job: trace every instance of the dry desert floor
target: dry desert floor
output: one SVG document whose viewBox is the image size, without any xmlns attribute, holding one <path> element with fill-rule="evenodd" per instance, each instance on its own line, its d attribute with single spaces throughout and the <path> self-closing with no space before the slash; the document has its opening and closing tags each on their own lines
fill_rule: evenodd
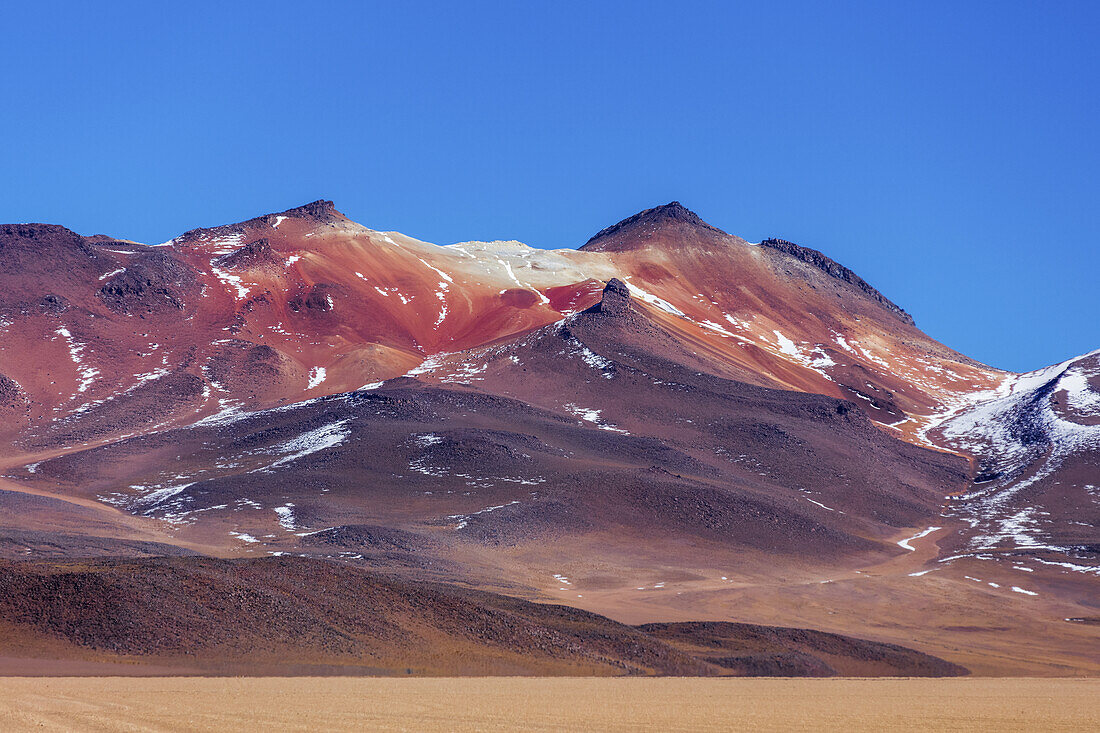
<svg viewBox="0 0 1100 733">
<path fill-rule="evenodd" d="M 489 731 L 493 730 L 716 731 L 742 730 L 765 731 L 815 730 L 1070 731 L 1100 730 L 1100 679 L 858 679 L 492 678 L 385 679 L 375 678 L 140 678 L 104 677 L 96 678 L 0 678 L 0 730 L 174 731 L 275 730 Z"/>
</svg>

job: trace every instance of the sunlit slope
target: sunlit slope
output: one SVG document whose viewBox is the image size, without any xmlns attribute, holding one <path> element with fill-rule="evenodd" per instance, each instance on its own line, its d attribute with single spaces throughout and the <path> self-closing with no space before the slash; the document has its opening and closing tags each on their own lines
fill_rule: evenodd
<svg viewBox="0 0 1100 733">
<path fill-rule="evenodd" d="M 579 250 L 537 250 L 515 242 L 472 242 L 440 247 L 393 232 L 377 232 L 349 221 L 326 201 L 228 226 L 193 230 L 157 247 L 75 235 L 59 227 L 32 225 L 5 229 L 3 256 L 10 288 L 2 300 L 4 337 L 0 355 L 10 432 L 25 429 L 34 436 L 24 446 L 84 442 L 186 422 L 226 409 L 256 409 L 349 390 L 401 375 L 459 352 L 511 340 L 594 304 L 607 280 L 618 276 L 656 320 L 694 348 L 709 368 L 757 384 L 854 399 L 878 423 L 893 426 L 904 439 L 923 443 L 922 427 L 958 395 L 994 388 L 1004 375 L 956 354 L 918 331 L 906 314 L 849 271 L 815 252 L 776 240 L 754 245 L 710 227 L 676 203 L 650 210 L 608 229 Z M 29 278 L 27 262 L 44 254 L 61 272 Z"/>
</svg>

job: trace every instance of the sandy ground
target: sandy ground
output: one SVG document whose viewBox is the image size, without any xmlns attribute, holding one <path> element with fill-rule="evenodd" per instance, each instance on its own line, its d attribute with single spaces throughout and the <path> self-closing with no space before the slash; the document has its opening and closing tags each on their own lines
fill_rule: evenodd
<svg viewBox="0 0 1100 733">
<path fill-rule="evenodd" d="M 757 731 L 822 730 L 1075 731 L 1100 730 L 1100 679 L 910 679 L 854 680 L 630 678 L 473 678 L 455 679 L 303 678 L 0 678 L 0 730 L 190 731 L 195 730 L 289 730 L 480 731 L 489 730 L 722 731 L 746 729 Z"/>
</svg>

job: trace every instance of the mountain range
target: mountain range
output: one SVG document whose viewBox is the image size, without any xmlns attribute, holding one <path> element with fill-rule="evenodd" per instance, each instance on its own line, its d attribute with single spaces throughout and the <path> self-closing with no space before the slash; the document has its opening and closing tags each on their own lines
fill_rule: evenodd
<svg viewBox="0 0 1100 733">
<path fill-rule="evenodd" d="M 646 210 L 602 230 L 577 249 L 541 250 L 511 240 L 437 245 L 356 224 L 325 200 L 235 224 L 192 230 L 153 246 L 44 224 L 0 225 L 0 670 L 295 671 L 372 673 L 749 674 L 1095 674 L 1100 671 L 1100 350 L 1024 375 L 988 367 L 924 335 L 910 314 L 849 269 L 817 251 L 779 238 L 753 243 L 715 228 L 677 202 Z"/>
</svg>

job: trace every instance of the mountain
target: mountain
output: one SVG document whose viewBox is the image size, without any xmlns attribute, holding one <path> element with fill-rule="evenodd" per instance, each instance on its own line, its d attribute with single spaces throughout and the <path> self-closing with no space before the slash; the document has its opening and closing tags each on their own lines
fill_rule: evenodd
<svg viewBox="0 0 1100 733">
<path fill-rule="evenodd" d="M 326 200 L 235 224 L 192 230 L 156 247 L 37 224 L 0 226 L 0 557 L 41 563 L 130 561 L 139 572 L 205 573 L 206 559 L 279 556 L 289 563 L 326 561 L 390 574 L 405 584 L 446 583 L 533 601 L 570 604 L 629 625 L 713 621 L 815 629 L 913 647 L 981 673 L 1069 674 L 1098 671 L 1088 620 L 1097 617 L 1100 366 L 1096 352 L 1032 374 L 1016 375 L 985 366 L 929 338 L 907 312 L 849 269 L 819 252 L 778 238 L 754 244 L 715 228 L 677 202 L 640 212 L 601 231 L 578 249 L 537 250 L 516 242 L 469 242 L 440 246 L 354 224 Z M 677 630 L 659 643 L 684 644 Z"/>
</svg>

